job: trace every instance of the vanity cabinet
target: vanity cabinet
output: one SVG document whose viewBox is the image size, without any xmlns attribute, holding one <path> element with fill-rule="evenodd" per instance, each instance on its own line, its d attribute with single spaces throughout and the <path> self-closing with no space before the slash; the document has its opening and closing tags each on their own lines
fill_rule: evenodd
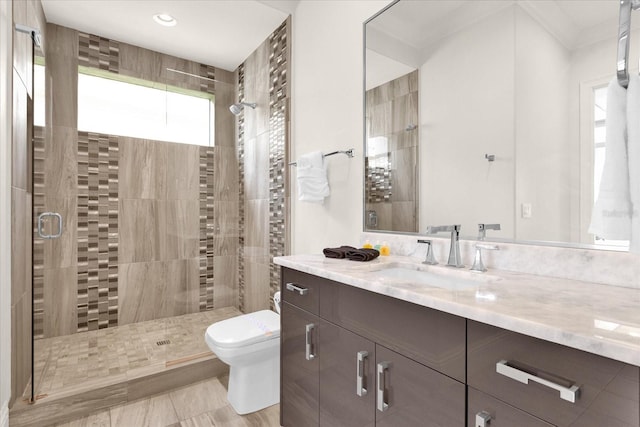
<svg viewBox="0 0 640 427">
<path fill-rule="evenodd" d="M 435 426 L 448 427 L 465 425 L 465 389 L 464 382 L 465 320 L 460 318 L 314 276 L 283 268 L 282 290 L 283 294 L 281 372 L 282 377 L 281 424 L 285 427 L 311 426 Z M 312 300 L 317 297 L 319 306 Z"/>
<path fill-rule="evenodd" d="M 640 423 L 640 368 L 607 358 L 492 326 L 469 320 L 467 324 L 468 331 L 467 380 L 470 390 L 474 389 L 490 395 L 511 406 L 556 426 L 604 427 L 638 427 Z M 473 408 L 476 412 L 484 410 L 491 413 L 489 409 L 478 406 Z M 501 418 L 496 408 L 495 419 Z M 469 395 L 471 411 L 471 390 Z M 498 424 L 491 422 L 491 427 Z"/>
<path fill-rule="evenodd" d="M 600 356 L 474 321 L 294 270 L 282 268 L 281 391 L 281 422 L 284 427 L 317 426 L 372 427 L 434 426 L 451 427 L 546 427 L 640 427 L 640 368 Z"/>
</svg>

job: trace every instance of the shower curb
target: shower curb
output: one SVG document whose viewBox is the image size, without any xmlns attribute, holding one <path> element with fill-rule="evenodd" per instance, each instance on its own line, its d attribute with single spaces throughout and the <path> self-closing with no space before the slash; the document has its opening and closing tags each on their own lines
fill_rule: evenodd
<svg viewBox="0 0 640 427">
<path fill-rule="evenodd" d="M 113 380 L 100 386 L 85 390 L 77 389 L 71 392 L 54 397 L 44 396 L 32 404 L 25 401 L 16 401 L 9 413 L 10 427 L 44 427 L 66 422 L 104 410 L 114 406 L 131 402 L 167 392 L 206 379 L 223 376 L 228 373 L 228 366 L 211 353 L 196 360 L 189 360 L 184 363 L 173 365 L 165 364 L 164 369 L 130 378 L 123 376 L 117 377 Z"/>
</svg>

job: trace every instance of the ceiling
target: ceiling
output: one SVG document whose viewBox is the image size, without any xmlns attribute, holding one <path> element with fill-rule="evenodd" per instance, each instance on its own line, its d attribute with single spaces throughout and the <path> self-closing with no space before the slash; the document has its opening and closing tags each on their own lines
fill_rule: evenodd
<svg viewBox="0 0 640 427">
<path fill-rule="evenodd" d="M 163 53 L 233 71 L 290 15 L 298 4 L 298 0 L 117 0 L 42 0 L 43 9 L 48 22 L 90 33 Z M 178 22 L 175 27 L 165 27 L 155 23 L 152 16 L 159 13 L 171 14 Z"/>
<path fill-rule="evenodd" d="M 560 41 L 569 50 L 580 48 L 617 35 L 619 5 L 617 1 L 607 0 L 575 1 L 571 0 L 484 0 L 480 1 L 466 0 L 424 0 L 422 1 L 401 1 L 367 25 L 367 46 L 393 42 L 391 50 L 396 51 L 397 60 L 415 66 L 421 64 L 430 47 L 450 35 L 516 4 L 526 11 Z M 632 27 L 637 28 L 640 22 L 632 19 Z"/>
</svg>

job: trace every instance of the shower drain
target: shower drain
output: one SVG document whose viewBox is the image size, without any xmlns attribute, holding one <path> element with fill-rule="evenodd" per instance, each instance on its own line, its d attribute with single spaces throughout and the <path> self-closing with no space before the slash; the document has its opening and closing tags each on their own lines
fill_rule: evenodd
<svg viewBox="0 0 640 427">
<path fill-rule="evenodd" d="M 166 340 L 157 341 L 156 345 L 157 344 L 159 346 L 170 344 L 170 340 L 166 339 Z"/>
</svg>

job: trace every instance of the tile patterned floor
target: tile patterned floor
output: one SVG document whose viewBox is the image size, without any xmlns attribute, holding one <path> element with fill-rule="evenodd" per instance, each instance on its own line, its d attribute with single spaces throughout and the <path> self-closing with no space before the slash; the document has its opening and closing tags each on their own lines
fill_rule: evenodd
<svg viewBox="0 0 640 427">
<path fill-rule="evenodd" d="M 226 397 L 228 380 L 228 376 L 207 380 L 163 394 L 135 402 L 113 407 L 108 410 L 62 424 L 55 427 L 275 427 L 280 426 L 279 419 L 279 405 L 275 405 L 254 413 L 242 416 L 238 415 L 228 403 Z"/>
<path fill-rule="evenodd" d="M 35 359 L 36 395 L 50 395 L 91 389 L 92 384 L 115 383 L 163 371 L 166 367 L 199 357 L 209 357 L 211 354 L 204 341 L 204 332 L 211 323 L 240 314 L 237 309 L 229 307 L 209 311 L 132 324 L 60 337 L 37 340 L 34 345 Z M 170 341 L 166 344 L 157 345 L 163 341 Z"/>
</svg>

